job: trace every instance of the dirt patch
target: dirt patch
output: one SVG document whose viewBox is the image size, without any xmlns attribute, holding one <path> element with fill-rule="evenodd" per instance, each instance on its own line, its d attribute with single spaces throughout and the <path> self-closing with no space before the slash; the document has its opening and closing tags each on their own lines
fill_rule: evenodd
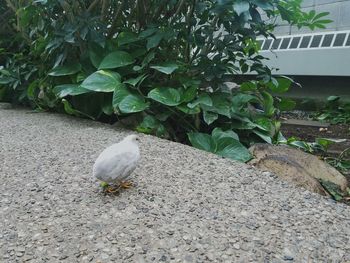
<svg viewBox="0 0 350 263">
<path fill-rule="evenodd" d="M 285 137 L 288 138 L 293 136 L 298 138 L 301 140 L 309 142 L 315 142 L 316 137 L 317 138 L 347 139 L 347 141 L 342 143 L 336 143 L 330 146 L 329 151 L 329 156 L 336 156 L 340 154 L 344 150 L 350 147 L 350 125 L 342 124 L 330 124 L 326 127 L 308 126 L 304 125 L 282 124 L 281 129 Z M 282 116 L 282 120 L 285 119 L 290 119 L 311 120 L 312 113 L 298 112 L 294 113 L 289 113 Z"/>
</svg>

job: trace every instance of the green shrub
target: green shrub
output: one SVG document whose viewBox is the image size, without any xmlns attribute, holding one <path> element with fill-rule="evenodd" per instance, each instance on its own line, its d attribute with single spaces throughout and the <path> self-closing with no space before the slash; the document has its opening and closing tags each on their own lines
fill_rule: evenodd
<svg viewBox="0 0 350 263">
<path fill-rule="evenodd" d="M 192 144 L 196 147 L 245 162 L 251 158 L 245 147 L 257 141 L 275 142 L 279 134 L 280 123 L 273 118 L 279 110 L 293 106 L 292 102 L 272 97 L 271 92 L 279 93 L 287 91 L 292 81 L 285 77 L 273 78 L 269 68 L 264 65 L 264 58 L 258 54 L 259 48 L 256 38 L 260 36 L 271 36 L 278 16 L 296 26 L 322 27 L 330 21 L 323 18 L 327 13 L 316 14 L 313 10 L 307 14 L 300 11 L 300 1 L 276 1 L 252 0 L 248 1 L 218 0 L 174 0 L 132 1 L 98 0 L 90 1 L 64 0 L 60 1 L 46 0 L 24 1 L 6 0 L 12 4 L 4 9 L 12 11 L 16 38 L 12 43 L 2 42 L 1 61 L 6 60 L 2 69 L 0 83 L 3 89 L 15 91 L 11 96 L 14 100 L 42 109 L 64 110 L 69 114 L 103 120 L 109 120 L 137 114 L 140 120 L 137 130 L 178 141 Z M 249 72 L 257 73 L 256 78 L 242 82 L 241 74 Z"/>
</svg>

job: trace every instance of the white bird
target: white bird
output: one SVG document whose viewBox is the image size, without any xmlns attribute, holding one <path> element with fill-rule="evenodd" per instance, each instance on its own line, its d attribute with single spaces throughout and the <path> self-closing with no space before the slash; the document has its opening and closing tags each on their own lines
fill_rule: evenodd
<svg viewBox="0 0 350 263">
<path fill-rule="evenodd" d="M 131 187 L 131 183 L 125 181 L 136 168 L 137 164 L 140 159 L 140 153 L 137 141 L 139 141 L 138 135 L 129 135 L 121 141 L 106 148 L 97 158 L 93 167 L 93 176 L 104 183 L 100 184 L 105 187 L 108 192 L 115 192 L 119 190 L 119 188 L 127 188 Z M 117 189 L 110 186 L 111 184 L 116 185 Z"/>
</svg>

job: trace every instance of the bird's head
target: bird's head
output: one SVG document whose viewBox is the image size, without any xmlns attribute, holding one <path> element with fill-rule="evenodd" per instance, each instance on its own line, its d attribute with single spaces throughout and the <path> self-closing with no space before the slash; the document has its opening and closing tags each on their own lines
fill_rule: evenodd
<svg viewBox="0 0 350 263">
<path fill-rule="evenodd" d="M 138 135 L 133 134 L 128 136 L 124 139 L 126 140 L 137 143 L 138 142 L 140 141 L 140 137 L 139 139 Z"/>
</svg>

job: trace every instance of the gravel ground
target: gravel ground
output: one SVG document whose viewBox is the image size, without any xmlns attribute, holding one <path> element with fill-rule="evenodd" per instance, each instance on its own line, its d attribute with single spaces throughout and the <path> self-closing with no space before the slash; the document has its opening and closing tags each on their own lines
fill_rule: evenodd
<svg viewBox="0 0 350 263">
<path fill-rule="evenodd" d="M 119 140 L 130 132 L 94 122 L 56 114 L 40 113 L 30 113 L 26 110 L 1 109 L 0 114 L 0 177 L 0 262 L 157 262 L 282 262 L 286 261 L 303 262 L 350 262 L 350 211 L 348 207 L 304 190 L 296 188 L 266 172 L 260 172 L 247 165 L 234 162 L 179 144 L 149 136 L 141 135 L 142 160 L 132 178 L 136 186 L 115 196 L 105 196 L 91 175 L 92 165 L 101 150 Z"/>
</svg>

